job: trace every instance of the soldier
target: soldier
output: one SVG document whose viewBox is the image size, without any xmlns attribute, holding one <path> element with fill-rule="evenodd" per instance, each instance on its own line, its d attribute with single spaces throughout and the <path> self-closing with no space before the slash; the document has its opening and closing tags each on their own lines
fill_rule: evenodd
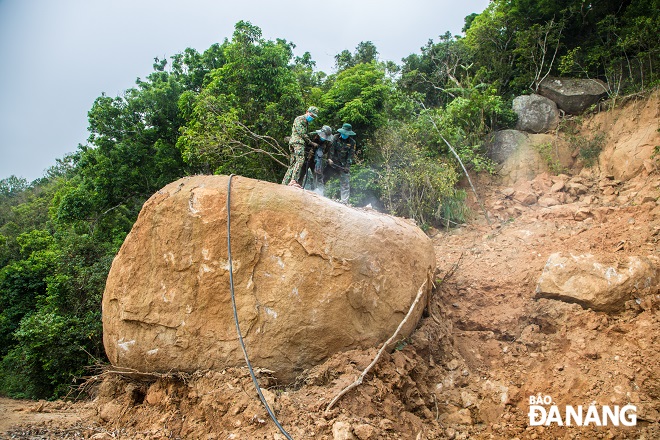
<svg viewBox="0 0 660 440">
<path fill-rule="evenodd" d="M 356 134 L 352 130 L 352 126 L 345 122 L 340 129 L 338 129 L 339 136 L 335 136 L 333 143 L 328 155 L 328 160 L 329 170 L 331 174 L 338 174 L 340 183 L 340 201 L 344 204 L 348 204 L 350 193 L 350 167 L 352 163 L 355 152 L 355 147 L 356 143 L 354 139 L 350 137 Z"/>
<path fill-rule="evenodd" d="M 306 159 L 300 177 L 300 182 L 305 186 L 304 182 L 312 180 L 312 189 L 320 189 L 322 193 L 324 182 L 323 177 L 323 173 L 326 163 L 328 152 L 332 145 L 334 138 L 331 127 L 325 125 L 319 130 L 315 131 L 311 138 L 312 143 L 315 143 L 319 146 L 315 149 L 310 147 L 306 150 L 305 157 Z M 313 178 L 310 171 L 313 171 Z"/>
<path fill-rule="evenodd" d="M 308 124 L 318 116 L 318 108 L 311 106 L 304 115 L 296 117 L 293 123 L 291 136 L 289 141 L 290 159 L 290 164 L 284 177 L 282 184 L 301 188 L 299 182 L 300 174 L 305 158 L 305 147 L 308 145 L 315 149 L 319 145 L 311 141 L 308 132 Z"/>
</svg>

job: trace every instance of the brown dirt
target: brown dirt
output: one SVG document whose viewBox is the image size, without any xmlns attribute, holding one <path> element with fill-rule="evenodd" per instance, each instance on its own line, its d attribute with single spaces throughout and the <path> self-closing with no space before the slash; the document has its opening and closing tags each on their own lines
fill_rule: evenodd
<svg viewBox="0 0 660 440">
<path fill-rule="evenodd" d="M 587 193 L 567 196 L 563 204 L 549 208 L 522 204 L 492 180 L 477 183 L 493 224 L 488 225 L 482 215 L 468 225 L 449 231 L 431 231 L 437 258 L 436 289 L 425 316 L 412 337 L 399 342 L 395 351 L 384 356 L 360 386 L 346 394 L 330 412 L 324 412 L 328 402 L 370 363 L 377 349 L 339 354 L 301 376 L 294 387 L 281 388 L 263 371 L 258 378 L 283 427 L 296 439 L 525 439 L 548 438 L 573 439 L 660 439 L 660 319 L 658 285 L 630 299 L 620 313 L 595 312 L 567 302 L 535 298 L 535 286 L 550 253 L 590 254 L 611 263 L 630 255 L 660 257 L 660 175 L 655 168 L 621 182 L 601 176 L 596 168 L 575 172 L 569 181 L 584 184 Z M 74 403 L 0 402 L 0 438 L 239 439 L 284 439 L 260 404 L 246 369 L 230 369 L 150 378 L 106 373 L 99 378 L 94 400 Z M 529 396 L 550 395 L 556 405 L 636 405 L 638 425 L 595 427 L 528 426 Z M 562 177 L 542 175 L 527 184 L 543 194 Z M 656 119 L 636 118 L 637 126 L 658 129 Z M 636 110 L 634 102 L 619 110 L 623 116 Z M 608 143 L 615 141 L 615 134 L 609 133 Z"/>
</svg>

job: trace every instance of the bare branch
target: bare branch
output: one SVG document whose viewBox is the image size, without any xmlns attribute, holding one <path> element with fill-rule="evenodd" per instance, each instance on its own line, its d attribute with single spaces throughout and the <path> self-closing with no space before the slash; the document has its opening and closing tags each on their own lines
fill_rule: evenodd
<svg viewBox="0 0 660 440">
<path fill-rule="evenodd" d="M 411 305 L 407 314 L 401 322 L 394 333 L 381 347 L 376 356 L 373 360 L 365 369 L 353 383 L 346 387 L 336 396 L 332 400 L 327 406 L 325 411 L 326 413 L 335 405 L 338 400 L 352 389 L 360 385 L 366 375 L 376 364 L 385 350 L 395 339 L 397 337 L 403 326 L 408 320 L 423 295 L 428 279 L 420 286 L 415 299 Z"/>
</svg>

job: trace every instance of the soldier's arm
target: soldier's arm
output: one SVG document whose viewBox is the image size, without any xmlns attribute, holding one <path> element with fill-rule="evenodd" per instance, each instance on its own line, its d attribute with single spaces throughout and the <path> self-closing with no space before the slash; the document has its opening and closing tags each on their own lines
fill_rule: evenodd
<svg viewBox="0 0 660 440">
<path fill-rule="evenodd" d="M 311 141 L 307 133 L 307 125 L 302 118 L 295 118 L 293 126 L 293 130 L 304 142 L 307 145 L 311 143 Z"/>
<path fill-rule="evenodd" d="M 346 168 L 350 168 L 353 162 L 353 159 L 355 151 L 355 147 L 356 143 L 353 139 L 352 142 L 350 142 L 347 155 Z"/>
</svg>

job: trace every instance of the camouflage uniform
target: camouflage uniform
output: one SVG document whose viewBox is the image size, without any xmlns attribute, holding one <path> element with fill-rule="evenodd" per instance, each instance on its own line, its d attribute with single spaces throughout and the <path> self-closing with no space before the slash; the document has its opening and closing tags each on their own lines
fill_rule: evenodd
<svg viewBox="0 0 660 440">
<path fill-rule="evenodd" d="M 302 115 L 295 118 L 292 128 L 292 133 L 289 141 L 290 159 L 290 163 L 286 173 L 282 182 L 282 184 L 287 185 L 294 179 L 297 183 L 299 180 L 300 174 L 305 158 L 305 146 L 312 142 L 308 134 L 308 122 L 305 115 Z"/>
<path fill-rule="evenodd" d="M 317 144 L 319 146 L 315 148 L 309 146 L 305 151 L 305 162 L 300 177 L 300 184 L 304 186 L 305 177 L 307 176 L 308 181 L 312 179 L 312 189 L 322 188 L 324 183 L 323 177 L 323 173 L 326 163 L 329 151 L 332 145 L 335 136 L 330 135 L 328 139 L 321 139 L 317 131 L 311 136 L 311 141 Z M 313 178 L 308 172 L 313 171 Z"/>
<path fill-rule="evenodd" d="M 356 144 L 355 140 L 350 137 L 343 139 L 340 135 L 336 135 L 333 143 L 329 151 L 328 156 L 333 162 L 332 166 L 328 167 L 329 175 L 338 174 L 340 182 L 341 203 L 348 203 L 350 192 L 350 177 L 349 172 L 353 159 Z"/>
</svg>

